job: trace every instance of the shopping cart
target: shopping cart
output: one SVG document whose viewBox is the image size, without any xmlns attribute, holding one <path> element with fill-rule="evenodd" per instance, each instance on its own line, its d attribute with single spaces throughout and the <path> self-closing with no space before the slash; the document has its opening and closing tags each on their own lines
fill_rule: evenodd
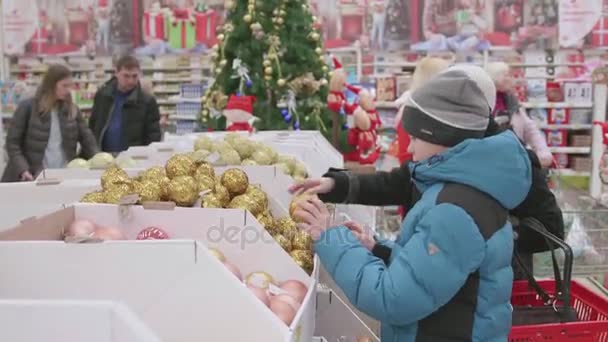
<svg viewBox="0 0 608 342">
<path fill-rule="evenodd" d="M 511 302 L 513 306 L 513 327 L 509 336 L 509 342 L 529 342 L 542 341 L 565 342 L 569 341 L 586 342 L 608 342 L 608 299 L 586 288 L 576 281 L 571 280 L 573 263 L 573 254 L 571 248 L 563 241 L 551 234 L 536 219 L 524 219 L 527 228 L 532 229 L 544 236 L 551 248 L 552 261 L 555 279 L 536 281 L 531 273 L 528 273 L 528 280 L 514 282 Z M 555 251 L 555 246 L 559 247 L 564 253 L 563 274 L 560 273 L 560 269 Z"/>
</svg>

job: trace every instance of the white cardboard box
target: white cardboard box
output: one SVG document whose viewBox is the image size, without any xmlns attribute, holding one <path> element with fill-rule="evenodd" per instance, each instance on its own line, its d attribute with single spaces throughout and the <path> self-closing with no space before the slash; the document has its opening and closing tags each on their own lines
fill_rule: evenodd
<svg viewBox="0 0 608 342">
<path fill-rule="evenodd" d="M 0 341 L 15 342 L 66 341 L 107 342 L 162 342 L 159 338 L 134 314 L 123 304 L 107 301 L 85 301 L 33 300 L 0 300 Z"/>
<path fill-rule="evenodd" d="M 0 240 L 56 240 L 61 238 L 61 230 L 76 218 L 87 218 L 98 224 L 122 229 L 129 238 L 134 238 L 141 229 L 151 226 L 162 228 L 174 239 L 193 239 L 198 240 L 136 241 L 124 241 L 86 244 L 71 244 L 60 241 L 0 242 L 0 297 L 15 299 L 87 299 L 123 301 L 165 341 L 310 341 L 314 333 L 318 271 L 316 265 L 312 277 L 306 274 L 257 222 L 249 212 L 235 209 L 208 209 L 176 208 L 169 212 L 165 210 L 148 210 L 136 205 L 127 208 L 110 205 L 78 204 L 47 216 L 28 221 L 16 228 L 0 233 Z M 309 290 L 302 306 L 290 327 L 286 326 L 267 308 L 208 251 L 207 247 L 217 248 L 246 275 L 252 272 L 266 271 L 278 281 L 297 279 L 307 284 Z"/>
</svg>

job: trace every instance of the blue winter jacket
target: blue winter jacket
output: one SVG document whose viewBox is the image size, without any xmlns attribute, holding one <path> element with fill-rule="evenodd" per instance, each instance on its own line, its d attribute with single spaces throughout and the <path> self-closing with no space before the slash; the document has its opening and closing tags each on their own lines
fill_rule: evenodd
<svg viewBox="0 0 608 342">
<path fill-rule="evenodd" d="M 531 166 L 527 153 L 514 134 L 510 131 L 484 139 L 471 139 L 427 160 L 410 164 L 410 170 L 414 182 L 422 197 L 404 219 L 400 233 L 395 242 L 382 242 L 392 248 L 388 265 L 361 245 L 351 232 L 343 226 L 328 229 L 315 244 L 316 251 L 327 270 L 356 307 L 382 323 L 381 336 L 383 342 L 458 341 L 506 341 L 511 327 L 512 310 L 510 300 L 513 275 L 511 265 L 513 246 L 513 231 L 509 222 L 507 209 L 512 209 L 525 199 L 531 185 Z"/>
</svg>

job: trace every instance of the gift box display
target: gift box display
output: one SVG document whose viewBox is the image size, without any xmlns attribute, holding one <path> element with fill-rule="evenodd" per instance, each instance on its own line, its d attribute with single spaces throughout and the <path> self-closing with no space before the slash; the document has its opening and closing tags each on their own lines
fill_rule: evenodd
<svg viewBox="0 0 608 342">
<path fill-rule="evenodd" d="M 167 38 L 166 28 L 168 20 L 164 12 L 160 12 L 154 13 L 149 11 L 144 13 L 144 35 L 153 39 L 158 39 L 163 40 Z"/>
<path fill-rule="evenodd" d="M 196 41 L 199 43 L 204 44 L 208 47 L 211 47 L 219 41 L 217 39 L 216 28 L 218 24 L 218 15 L 216 11 L 212 10 L 208 10 L 204 12 L 195 12 L 196 30 Z"/>
<path fill-rule="evenodd" d="M 85 43 L 89 38 L 89 16 L 85 10 L 81 8 L 66 8 L 66 14 L 68 23 L 69 43 L 75 45 L 81 45 Z"/>
<path fill-rule="evenodd" d="M 568 140 L 568 131 L 564 130 L 547 130 L 546 133 L 546 139 L 548 146 L 559 147 L 567 146 Z"/>
<path fill-rule="evenodd" d="M 173 15 L 169 20 L 168 31 L 168 39 L 170 47 L 176 49 L 188 49 L 193 48 L 196 44 L 196 22 L 194 18 L 188 10 L 174 10 Z"/>
<path fill-rule="evenodd" d="M 568 108 L 553 108 L 549 110 L 548 119 L 548 123 L 551 124 L 568 124 L 569 122 L 570 117 L 569 112 L 570 114 L 570 109 Z"/>
</svg>

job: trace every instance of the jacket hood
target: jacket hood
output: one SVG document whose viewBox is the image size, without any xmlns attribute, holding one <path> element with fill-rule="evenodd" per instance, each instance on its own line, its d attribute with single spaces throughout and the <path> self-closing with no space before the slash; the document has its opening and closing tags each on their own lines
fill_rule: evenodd
<svg viewBox="0 0 608 342">
<path fill-rule="evenodd" d="M 526 198 L 531 186 L 532 168 L 527 152 L 512 131 L 507 131 L 498 135 L 482 139 L 469 139 L 445 151 L 426 160 L 410 164 L 410 170 L 414 181 L 419 190 L 423 192 L 429 187 L 437 183 L 459 183 L 473 187 L 493 197 L 509 210 L 515 208 Z"/>
</svg>

